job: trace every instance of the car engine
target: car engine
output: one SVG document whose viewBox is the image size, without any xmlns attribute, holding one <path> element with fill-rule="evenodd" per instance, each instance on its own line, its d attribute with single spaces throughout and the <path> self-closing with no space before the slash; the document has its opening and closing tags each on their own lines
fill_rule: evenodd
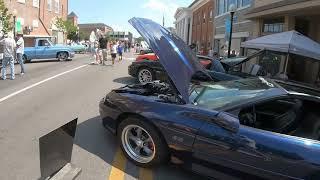
<svg viewBox="0 0 320 180">
<path fill-rule="evenodd" d="M 144 84 L 138 84 L 128 85 L 122 88 L 115 90 L 114 91 L 118 93 L 127 93 L 140 95 L 145 96 L 156 96 L 161 100 L 165 102 L 174 103 L 181 103 L 181 98 L 173 91 L 171 86 L 167 83 L 158 81 L 153 81 L 155 82 L 152 82 Z"/>
</svg>

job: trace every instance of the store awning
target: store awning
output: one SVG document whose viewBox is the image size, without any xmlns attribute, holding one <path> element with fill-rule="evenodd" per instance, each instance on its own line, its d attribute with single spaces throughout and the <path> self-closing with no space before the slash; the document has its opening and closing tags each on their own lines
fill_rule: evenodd
<svg viewBox="0 0 320 180">
<path fill-rule="evenodd" d="M 287 32 L 279 33 L 261 37 L 241 43 L 241 47 L 251 49 L 262 49 L 279 52 L 295 54 L 303 56 L 312 58 L 318 60 L 320 60 L 320 44 L 307 37 L 296 31 L 289 31 Z"/>
</svg>

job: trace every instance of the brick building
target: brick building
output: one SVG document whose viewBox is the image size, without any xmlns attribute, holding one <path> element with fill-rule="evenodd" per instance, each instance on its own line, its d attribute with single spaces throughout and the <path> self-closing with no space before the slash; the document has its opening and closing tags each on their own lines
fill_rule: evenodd
<svg viewBox="0 0 320 180">
<path fill-rule="evenodd" d="M 203 54 L 207 54 L 209 50 L 213 48 L 213 41 L 214 29 L 213 27 L 214 19 L 213 15 L 214 11 L 214 1 L 212 0 L 196 0 L 187 8 L 190 8 L 192 12 L 192 29 L 191 27 L 192 34 L 191 43 L 193 43 L 197 45 L 197 50 Z"/>
<path fill-rule="evenodd" d="M 67 17 L 68 21 L 73 22 L 71 23 L 75 26 L 78 26 L 78 16 L 73 12 L 71 12 Z"/>
<path fill-rule="evenodd" d="M 127 41 L 131 43 L 133 42 L 133 34 L 131 32 L 125 31 L 111 31 L 106 34 L 110 35 L 108 36 L 116 40 L 117 41 Z"/>
<path fill-rule="evenodd" d="M 4 0 L 6 6 L 11 14 L 15 10 L 17 11 L 16 20 L 17 21 L 16 25 L 21 26 L 21 30 L 25 35 L 32 36 L 53 36 L 56 43 L 65 43 L 64 33 L 62 32 L 54 25 L 57 17 L 61 17 L 65 20 L 67 19 L 68 9 L 68 0 Z"/>
<path fill-rule="evenodd" d="M 236 9 L 234 16 L 233 27 L 232 39 L 231 50 L 235 50 L 238 55 L 243 55 L 244 53 L 240 47 L 242 42 L 252 37 L 252 32 L 253 26 L 251 21 L 245 18 L 245 14 L 249 11 L 251 6 L 252 0 L 215 0 L 215 14 L 214 23 L 215 33 L 214 37 L 215 41 L 214 43 L 215 51 L 219 52 L 222 57 L 227 55 L 229 37 L 226 31 L 226 24 L 228 20 L 230 23 L 230 7 L 233 3 L 235 5 Z"/>
<path fill-rule="evenodd" d="M 106 34 L 113 31 L 112 27 L 109 26 L 103 23 L 88 23 L 86 24 L 78 24 L 80 33 L 82 33 L 88 36 L 89 36 L 92 31 L 96 32 L 97 28 L 98 29 L 102 31 L 102 33 Z"/>
<path fill-rule="evenodd" d="M 253 22 L 253 27 L 252 31 L 254 37 L 257 37 L 279 32 L 295 30 L 303 34 L 320 43 L 320 0 L 254 0 L 252 9 L 246 14 L 246 17 Z M 273 64 L 272 68 L 279 72 L 286 72 L 287 76 L 292 80 L 313 84 L 320 80 L 320 64 L 316 61 L 300 56 L 299 57 L 292 55 L 289 60 L 285 71 L 286 57 L 283 55 L 273 54 L 268 56 L 266 60 L 270 59 L 271 60 L 277 59 L 276 64 Z M 259 58 L 259 61 L 254 63 L 263 64 L 263 60 Z"/>
</svg>

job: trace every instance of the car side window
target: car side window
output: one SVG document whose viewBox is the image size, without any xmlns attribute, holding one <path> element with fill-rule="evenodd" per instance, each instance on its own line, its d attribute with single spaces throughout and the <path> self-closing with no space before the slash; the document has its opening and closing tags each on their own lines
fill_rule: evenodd
<svg viewBox="0 0 320 180">
<path fill-rule="evenodd" d="M 248 107 L 242 108 L 239 112 L 238 116 L 241 124 L 244 125 L 256 128 L 285 134 L 290 132 L 295 124 L 299 120 L 298 117 L 300 117 L 302 107 L 302 103 L 295 99 L 276 99 L 278 100 L 273 100 L 253 105 Z"/>
<path fill-rule="evenodd" d="M 47 40 L 39 40 L 38 42 L 38 46 L 49 46 L 49 44 Z"/>
</svg>

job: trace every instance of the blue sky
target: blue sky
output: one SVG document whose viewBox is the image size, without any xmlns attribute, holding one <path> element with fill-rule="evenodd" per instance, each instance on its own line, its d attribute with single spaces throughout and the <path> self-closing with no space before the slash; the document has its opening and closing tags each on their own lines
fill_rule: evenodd
<svg viewBox="0 0 320 180">
<path fill-rule="evenodd" d="M 133 17 L 142 17 L 151 19 L 161 24 L 163 15 L 164 15 L 165 19 L 165 27 L 174 26 L 174 13 L 178 7 L 185 7 L 190 5 L 193 0 L 92 0 L 88 1 L 80 0 L 69 0 L 69 12 L 74 11 L 78 15 L 80 23 L 104 23 L 111 26 L 117 31 L 130 31 L 135 35 L 133 36 L 138 36 L 138 34 L 127 21 Z"/>
</svg>

